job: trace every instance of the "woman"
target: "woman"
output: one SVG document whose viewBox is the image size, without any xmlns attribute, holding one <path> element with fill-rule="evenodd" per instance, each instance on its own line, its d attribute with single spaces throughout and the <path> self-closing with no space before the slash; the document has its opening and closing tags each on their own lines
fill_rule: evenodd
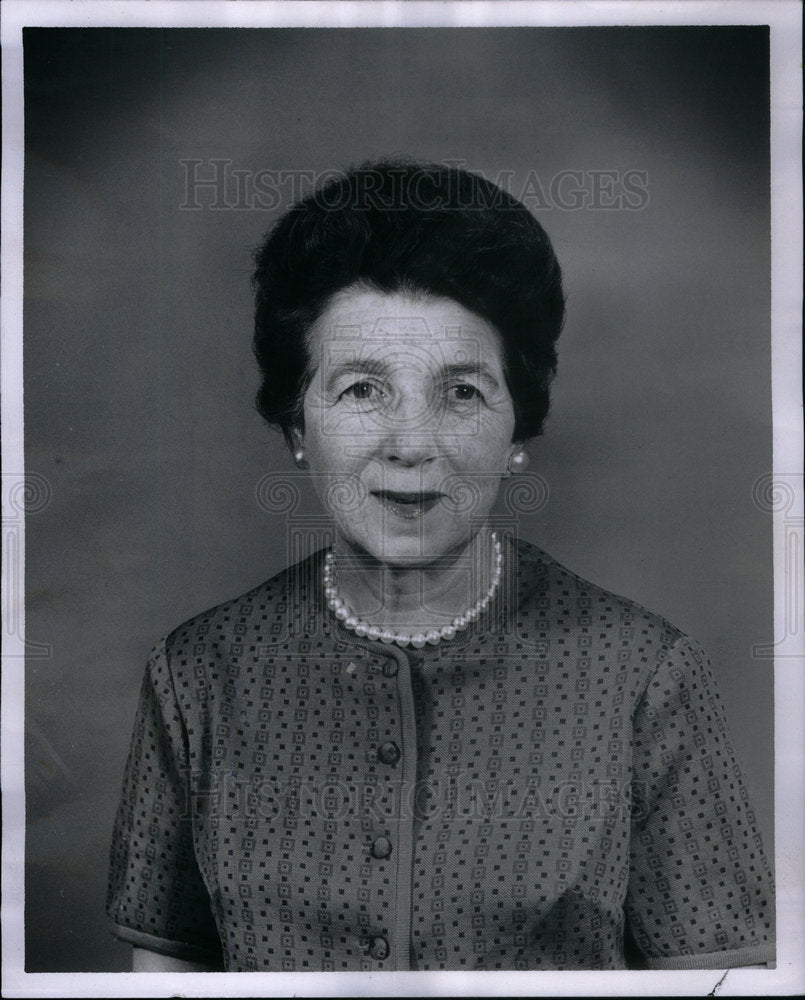
<svg viewBox="0 0 805 1000">
<path fill-rule="evenodd" d="M 496 969 L 718 968 L 773 960 L 769 871 L 702 651 L 667 621 L 574 576 L 543 552 L 496 529 L 492 512 L 501 481 L 526 467 L 524 442 L 542 430 L 564 307 L 559 267 L 545 232 L 523 205 L 487 181 L 454 168 L 385 161 L 353 170 L 290 209 L 257 253 L 255 350 L 263 376 L 257 407 L 285 435 L 299 467 L 307 468 L 333 523 L 333 543 L 242 597 L 199 615 L 159 643 L 149 662 L 115 833 L 108 908 L 119 936 L 135 945 L 135 969 L 224 968 L 231 970 Z"/>
</svg>

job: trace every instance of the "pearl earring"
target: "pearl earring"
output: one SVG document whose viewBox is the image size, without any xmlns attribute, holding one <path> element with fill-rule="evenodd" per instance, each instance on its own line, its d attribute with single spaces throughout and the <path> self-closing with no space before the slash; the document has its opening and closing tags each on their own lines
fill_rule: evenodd
<svg viewBox="0 0 805 1000">
<path fill-rule="evenodd" d="M 294 452 L 294 460 L 297 467 L 303 470 L 308 468 L 308 463 L 306 458 L 304 448 L 300 448 Z"/>
<path fill-rule="evenodd" d="M 509 459 L 508 466 L 509 473 L 516 473 L 524 471 L 528 467 L 529 461 L 529 456 L 522 448 L 512 454 Z"/>
</svg>

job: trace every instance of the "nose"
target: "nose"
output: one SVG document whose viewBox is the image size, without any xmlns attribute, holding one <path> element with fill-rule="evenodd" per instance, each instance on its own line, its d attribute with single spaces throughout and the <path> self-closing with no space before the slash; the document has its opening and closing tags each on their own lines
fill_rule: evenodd
<svg viewBox="0 0 805 1000">
<path fill-rule="evenodd" d="M 387 442 L 383 450 L 383 457 L 387 462 L 403 466 L 412 467 L 432 462 L 438 457 L 434 443 L 417 438 L 407 437 L 397 437 L 392 441 Z"/>
<path fill-rule="evenodd" d="M 439 442 L 438 417 L 424 394 L 413 393 L 404 395 L 396 401 L 396 405 L 385 414 L 383 433 L 380 442 L 380 451 L 384 460 L 393 464 L 405 466 L 423 465 L 436 459 L 440 455 Z"/>
</svg>

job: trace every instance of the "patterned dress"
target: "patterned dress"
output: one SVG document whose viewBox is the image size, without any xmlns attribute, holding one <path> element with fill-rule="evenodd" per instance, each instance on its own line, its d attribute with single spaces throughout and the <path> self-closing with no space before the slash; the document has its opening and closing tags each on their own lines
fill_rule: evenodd
<svg viewBox="0 0 805 1000">
<path fill-rule="evenodd" d="M 166 955 L 216 963 L 230 971 L 614 969 L 637 966 L 663 969 L 714 968 L 774 961 L 771 875 L 706 659 L 698 647 L 665 620 L 572 574 L 538 548 L 508 538 L 505 578 L 490 611 L 452 641 L 414 651 L 358 638 L 331 617 L 321 594 L 321 551 L 260 586 L 183 624 L 157 646 L 148 662 L 113 840 L 108 909 L 119 938 Z"/>
</svg>

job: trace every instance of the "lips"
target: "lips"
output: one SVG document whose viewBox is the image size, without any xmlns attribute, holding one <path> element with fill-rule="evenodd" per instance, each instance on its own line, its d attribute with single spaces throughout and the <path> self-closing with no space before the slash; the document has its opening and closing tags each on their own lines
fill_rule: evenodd
<svg viewBox="0 0 805 1000">
<path fill-rule="evenodd" d="M 379 490 L 371 491 L 371 495 L 389 511 L 396 516 L 406 519 L 414 519 L 422 516 L 434 507 L 444 495 L 437 491 L 405 491 Z"/>
</svg>

